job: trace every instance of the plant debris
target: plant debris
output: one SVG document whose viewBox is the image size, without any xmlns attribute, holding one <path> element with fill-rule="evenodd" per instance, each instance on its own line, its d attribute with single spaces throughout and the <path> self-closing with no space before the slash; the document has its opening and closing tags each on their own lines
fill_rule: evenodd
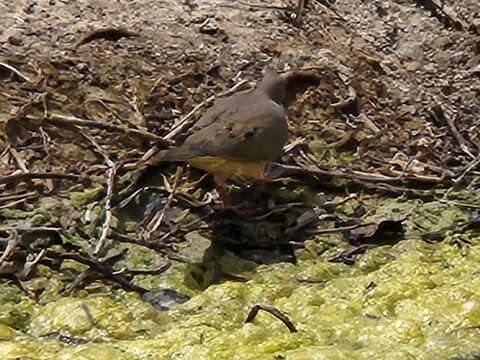
<svg viewBox="0 0 480 360">
<path fill-rule="evenodd" d="M 245 321 L 247 323 L 254 321 L 255 318 L 260 310 L 266 311 L 271 314 L 284 323 L 287 328 L 294 333 L 298 331 L 295 326 L 288 317 L 279 310 L 274 307 L 263 304 L 257 304 L 252 307 Z"/>
<path fill-rule="evenodd" d="M 137 37 L 141 35 L 121 28 L 107 28 L 105 29 L 101 29 L 95 30 L 81 39 L 75 46 L 78 47 L 96 40 L 103 39 L 111 41 L 117 41 L 124 37 Z"/>
</svg>

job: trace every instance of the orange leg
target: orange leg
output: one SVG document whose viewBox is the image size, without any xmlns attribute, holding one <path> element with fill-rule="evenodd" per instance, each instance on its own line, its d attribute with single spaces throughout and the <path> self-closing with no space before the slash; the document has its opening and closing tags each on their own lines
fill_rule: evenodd
<svg viewBox="0 0 480 360">
<path fill-rule="evenodd" d="M 260 190 L 265 190 L 266 185 L 269 181 L 269 179 L 267 176 L 267 168 L 265 165 L 265 167 L 260 177 L 261 178 L 256 179 L 255 184 Z"/>
<path fill-rule="evenodd" d="M 216 182 L 216 188 L 222 201 L 223 205 L 223 207 L 227 209 L 232 208 L 230 197 L 225 187 L 225 183 L 223 181 L 221 182 Z"/>
<path fill-rule="evenodd" d="M 232 205 L 231 200 L 226 188 L 225 187 L 225 179 L 221 177 L 217 176 L 213 176 L 216 184 L 217 193 L 218 192 L 223 204 L 223 210 L 226 211 L 231 211 L 241 215 L 245 215 L 244 211 L 240 211 L 241 205 Z"/>
<path fill-rule="evenodd" d="M 228 209 L 232 207 L 231 200 L 230 202 L 230 197 L 225 187 L 225 177 L 221 176 L 217 174 L 213 174 L 214 179 L 216 186 L 217 191 L 223 204 L 223 207 Z"/>
</svg>

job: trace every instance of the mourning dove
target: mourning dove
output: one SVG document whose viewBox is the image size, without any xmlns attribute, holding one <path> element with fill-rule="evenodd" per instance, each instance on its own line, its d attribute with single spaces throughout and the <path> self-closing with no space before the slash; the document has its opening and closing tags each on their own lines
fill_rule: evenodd
<svg viewBox="0 0 480 360">
<path fill-rule="evenodd" d="M 299 91 L 303 90 L 308 86 L 319 83 L 319 76 L 306 72 L 291 72 L 280 75 L 275 70 L 267 70 L 264 76 L 255 89 L 235 94 L 229 97 L 216 100 L 213 106 L 207 110 L 192 129 L 192 132 L 180 146 L 161 151 L 154 155 L 147 163 L 152 164 L 167 161 L 176 161 L 187 162 L 192 166 L 212 174 L 225 207 L 229 207 L 230 203 L 224 186 L 225 180 L 238 177 L 249 178 L 263 178 L 267 164 L 280 157 L 288 137 L 288 131 L 286 119 L 286 108 Z"/>
</svg>

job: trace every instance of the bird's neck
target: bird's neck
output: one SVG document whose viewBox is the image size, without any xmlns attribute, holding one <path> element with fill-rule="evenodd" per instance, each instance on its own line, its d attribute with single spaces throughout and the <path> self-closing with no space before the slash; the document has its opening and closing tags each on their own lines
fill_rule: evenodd
<svg viewBox="0 0 480 360">
<path fill-rule="evenodd" d="M 284 105 L 285 97 L 286 85 L 286 81 L 287 80 L 275 73 L 268 73 L 264 78 L 258 85 L 258 90 L 263 92 L 271 99 L 278 104 Z"/>
</svg>

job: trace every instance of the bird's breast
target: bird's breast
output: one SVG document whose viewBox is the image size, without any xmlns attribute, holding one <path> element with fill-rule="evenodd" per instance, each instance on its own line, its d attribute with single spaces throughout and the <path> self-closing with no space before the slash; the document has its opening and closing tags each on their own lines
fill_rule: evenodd
<svg viewBox="0 0 480 360">
<path fill-rule="evenodd" d="M 261 178 L 264 174 L 265 168 L 267 164 L 267 161 L 244 161 L 236 159 L 229 159 L 220 157 L 208 156 L 201 156 L 188 160 L 189 164 L 194 167 L 205 171 L 212 174 L 217 178 L 223 179 L 242 178 L 255 178 L 253 179 Z"/>
</svg>

